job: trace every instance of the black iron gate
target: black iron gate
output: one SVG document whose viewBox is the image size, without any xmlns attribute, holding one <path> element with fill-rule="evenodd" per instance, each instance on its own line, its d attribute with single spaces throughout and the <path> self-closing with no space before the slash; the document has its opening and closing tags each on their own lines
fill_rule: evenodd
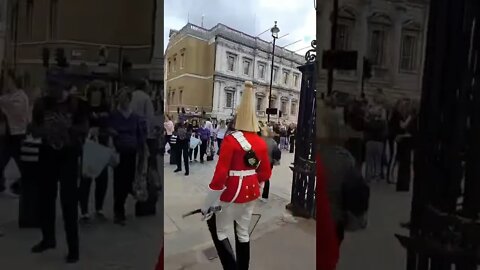
<svg viewBox="0 0 480 270">
<path fill-rule="evenodd" d="M 419 126 L 419 135 L 415 152 L 415 170 L 411 218 L 410 237 L 397 235 L 403 246 L 407 248 L 407 270 L 475 270 L 480 261 L 480 225 L 479 221 L 480 201 L 480 27 L 480 0 L 436 0 L 430 2 L 430 9 L 424 77 Z"/>
<path fill-rule="evenodd" d="M 299 111 L 297 123 L 297 131 L 296 135 L 294 164 L 291 168 L 293 172 L 293 176 L 291 198 L 291 203 L 286 207 L 291 211 L 293 215 L 308 218 L 315 217 L 316 204 L 315 203 L 315 182 L 316 178 L 315 159 L 316 101 L 316 80 L 317 74 L 316 70 L 317 66 L 315 52 L 316 43 L 314 39 L 311 44 L 313 48 L 306 53 L 305 58 L 307 63 L 299 68 L 302 73 L 302 80 L 299 105 Z"/>
</svg>

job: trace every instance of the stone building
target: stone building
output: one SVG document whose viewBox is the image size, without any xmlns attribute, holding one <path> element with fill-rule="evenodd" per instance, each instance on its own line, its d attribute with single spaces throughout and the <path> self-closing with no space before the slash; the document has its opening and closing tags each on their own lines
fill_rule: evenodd
<svg viewBox="0 0 480 270">
<path fill-rule="evenodd" d="M 368 96 L 374 89 L 381 88 L 389 99 L 395 99 L 405 97 L 416 99 L 420 97 L 425 49 L 428 12 L 428 0 L 339 0 L 339 7 L 336 50 L 358 50 L 357 71 L 347 71 L 337 70 L 334 74 L 334 85 L 333 90 L 359 95 L 361 91 L 361 86 L 363 67 L 363 57 L 369 59 L 372 64 L 372 78 L 365 82 L 365 92 Z M 330 15 L 333 9 L 333 1 L 319 1 L 317 9 L 317 57 L 322 62 L 322 51 L 330 49 L 331 26 Z M 318 87 L 321 92 L 326 92 L 327 70 L 319 70 L 319 76 Z"/>
<path fill-rule="evenodd" d="M 222 24 L 218 24 L 209 30 L 189 23 L 179 31 L 172 30 L 165 57 L 166 65 L 166 96 L 168 111 L 175 114 L 178 108 L 184 108 L 188 111 L 193 111 L 197 108 L 213 118 L 219 120 L 231 118 L 240 100 L 245 81 L 252 81 L 256 90 L 256 105 L 258 118 L 263 121 L 267 119 L 266 112 L 268 105 L 271 71 L 272 43 L 236 30 Z M 297 67 L 305 63 L 303 56 L 277 46 L 275 52 L 272 94 L 272 107 L 277 108 L 282 112 L 282 117 L 271 116 L 271 120 L 276 121 L 297 122 L 299 97 L 301 82 L 301 74 Z"/>
<path fill-rule="evenodd" d="M 43 86 L 45 71 L 43 64 L 43 52 L 48 49 L 50 66 L 56 65 L 55 58 L 58 49 L 62 49 L 71 69 L 81 67 L 97 73 L 106 73 L 117 74 L 122 59 L 132 63 L 131 73 L 137 76 L 148 77 L 152 59 L 152 48 L 154 40 L 155 11 L 155 0 L 138 1 L 122 0 L 107 0 L 103 1 L 89 0 L 76 1 L 72 0 L 9 0 L 10 34 L 7 43 L 7 63 L 16 66 L 18 76 L 23 76 L 26 85 Z"/>
</svg>

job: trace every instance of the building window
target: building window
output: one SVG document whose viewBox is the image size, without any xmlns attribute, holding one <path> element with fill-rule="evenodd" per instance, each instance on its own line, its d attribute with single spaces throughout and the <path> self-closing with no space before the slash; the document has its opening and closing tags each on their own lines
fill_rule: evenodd
<svg viewBox="0 0 480 270">
<path fill-rule="evenodd" d="M 296 103 L 292 103 L 291 106 L 291 112 L 290 114 L 294 116 L 295 115 L 296 115 L 297 108 L 297 104 Z"/>
<path fill-rule="evenodd" d="M 415 63 L 416 55 L 417 43 L 417 39 L 415 35 L 411 34 L 403 34 L 402 37 L 401 45 L 400 64 L 400 70 L 407 71 L 412 71 L 416 69 Z"/>
<path fill-rule="evenodd" d="M 185 65 L 185 54 L 183 53 L 181 53 L 180 64 L 180 69 L 183 69 Z"/>
<path fill-rule="evenodd" d="M 243 71 L 244 75 L 250 75 L 251 64 L 251 60 L 249 59 L 244 59 L 243 62 Z"/>
<path fill-rule="evenodd" d="M 370 59 L 373 65 L 380 66 L 383 64 L 384 59 L 385 47 L 386 35 L 385 31 L 381 30 L 375 30 L 371 32 L 370 47 Z"/>
<path fill-rule="evenodd" d="M 259 78 L 264 79 L 265 79 L 265 66 L 267 66 L 263 63 L 259 63 L 258 66 Z"/>
<path fill-rule="evenodd" d="M 283 83 L 286 85 L 288 85 L 288 82 L 289 72 L 285 70 L 283 72 Z"/>
<path fill-rule="evenodd" d="M 228 71 L 233 71 L 231 72 L 235 71 L 235 66 L 236 56 L 232 54 L 227 54 L 227 67 Z"/>
<path fill-rule="evenodd" d="M 257 97 L 256 100 L 256 110 L 258 111 L 262 111 L 263 109 L 262 102 L 263 104 L 263 97 Z"/>
<path fill-rule="evenodd" d="M 287 113 L 287 101 L 283 100 L 281 102 L 281 107 L 282 115 L 286 115 Z"/>
<path fill-rule="evenodd" d="M 294 84 L 295 87 L 298 87 L 298 78 L 299 78 L 298 74 L 294 74 L 293 76 Z"/>
<path fill-rule="evenodd" d="M 234 104 L 233 103 L 234 96 L 234 92 L 230 91 L 226 91 L 226 102 L 225 107 L 228 108 L 233 108 Z"/>
<path fill-rule="evenodd" d="M 33 22 L 33 0 L 27 0 L 26 7 L 26 32 L 29 38 L 33 37 L 32 36 Z"/>
<path fill-rule="evenodd" d="M 168 61 L 168 71 L 169 73 L 172 72 L 172 68 L 171 61 Z"/>
<path fill-rule="evenodd" d="M 50 37 L 51 39 L 55 39 L 57 36 L 57 31 L 58 9 L 58 0 L 50 0 Z"/>
<path fill-rule="evenodd" d="M 273 82 L 276 82 L 277 80 L 278 67 L 273 67 Z"/>
<path fill-rule="evenodd" d="M 176 70 L 177 61 L 176 60 L 176 56 L 173 61 L 173 72 L 177 71 Z"/>
<path fill-rule="evenodd" d="M 350 27 L 346 24 L 338 24 L 337 29 L 336 49 L 339 50 L 349 50 L 350 46 Z"/>
<path fill-rule="evenodd" d="M 179 95 L 179 104 L 182 105 L 183 103 L 183 90 L 180 90 Z"/>
<path fill-rule="evenodd" d="M 175 104 L 175 92 L 176 90 L 175 89 L 172 91 L 171 104 Z"/>
</svg>

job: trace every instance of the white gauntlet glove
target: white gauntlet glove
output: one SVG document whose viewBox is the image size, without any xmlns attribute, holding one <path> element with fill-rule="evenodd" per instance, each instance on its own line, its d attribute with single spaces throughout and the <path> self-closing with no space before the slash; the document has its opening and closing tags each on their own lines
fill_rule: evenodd
<svg viewBox="0 0 480 270">
<path fill-rule="evenodd" d="M 211 209 L 219 205 L 220 199 L 220 197 L 224 190 L 212 190 L 210 189 L 205 200 L 204 206 L 202 208 L 202 221 L 205 221 L 210 219 L 214 213 Z"/>
</svg>

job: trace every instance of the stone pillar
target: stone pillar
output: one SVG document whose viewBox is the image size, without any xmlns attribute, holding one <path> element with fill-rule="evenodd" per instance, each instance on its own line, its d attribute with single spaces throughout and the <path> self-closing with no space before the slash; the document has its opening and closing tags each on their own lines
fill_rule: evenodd
<svg viewBox="0 0 480 270">
<path fill-rule="evenodd" d="M 404 18 L 404 14 L 405 10 L 401 8 L 397 7 L 396 10 L 397 11 L 396 16 L 392 19 L 394 19 L 394 24 L 392 27 L 392 37 L 391 42 L 389 47 L 391 51 L 389 54 L 393 56 L 392 61 L 390 68 L 392 76 L 392 82 L 395 86 L 398 82 L 399 69 L 401 44 L 402 28 Z"/>
<path fill-rule="evenodd" d="M 213 106 L 212 110 L 212 114 L 216 117 L 218 114 L 221 108 L 220 105 L 220 98 L 222 95 L 222 90 L 220 86 L 220 82 L 219 81 L 215 81 L 214 85 L 214 89 L 212 106 Z"/>
<path fill-rule="evenodd" d="M 368 57 L 369 36 L 369 28 L 368 19 L 370 12 L 368 4 L 362 6 L 361 10 L 360 10 L 356 19 L 357 33 L 356 38 L 358 41 L 357 48 L 358 48 L 357 77 L 357 84 L 358 94 L 362 93 L 361 92 L 362 81 L 363 69 L 363 57 Z M 366 89 L 366 83 L 365 86 Z"/>
</svg>

